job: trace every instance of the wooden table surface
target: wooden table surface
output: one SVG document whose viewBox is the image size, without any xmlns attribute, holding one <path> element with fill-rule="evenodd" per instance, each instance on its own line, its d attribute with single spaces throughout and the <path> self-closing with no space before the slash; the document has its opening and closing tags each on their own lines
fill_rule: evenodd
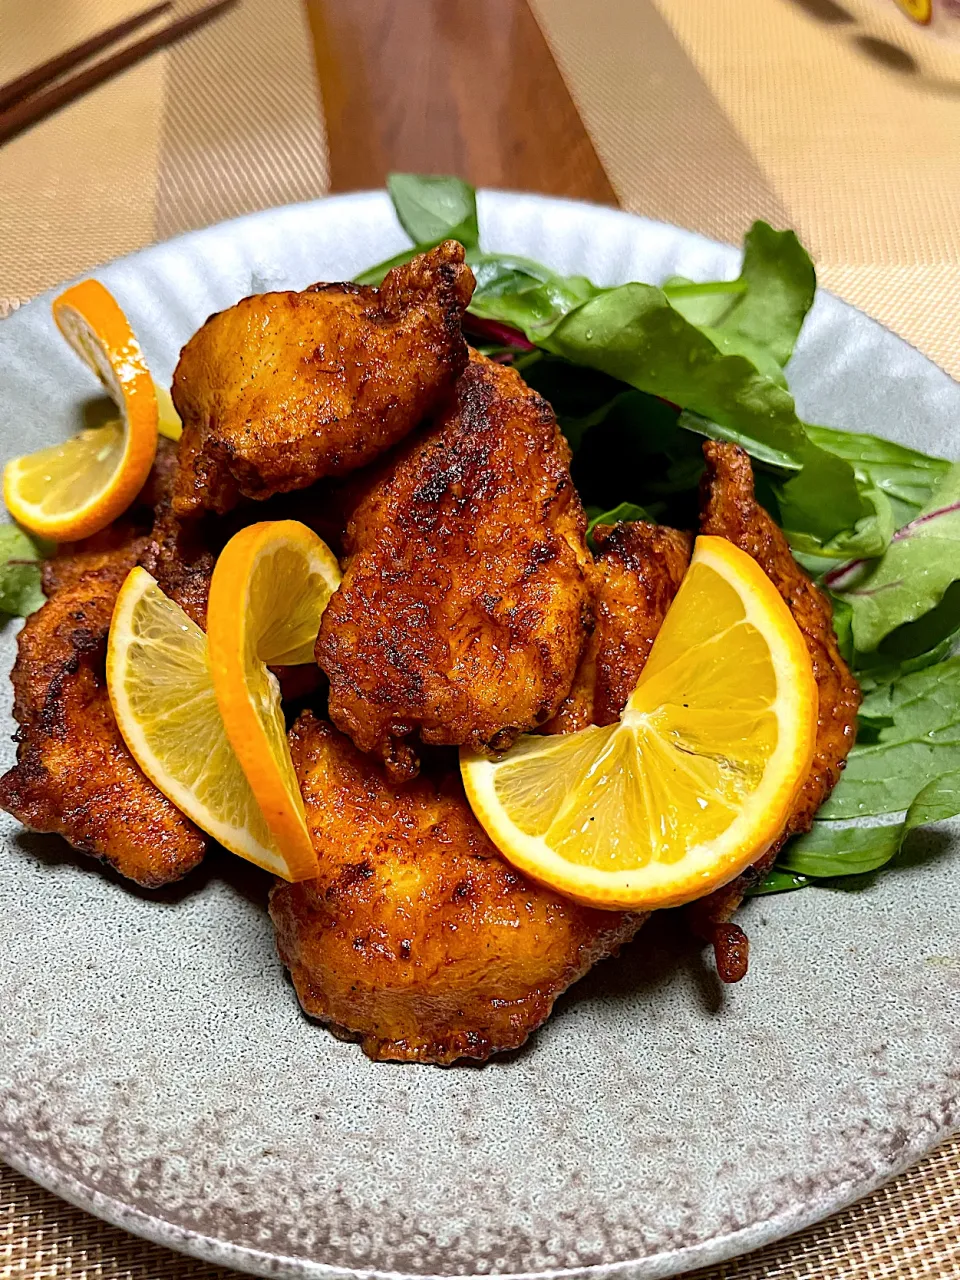
<svg viewBox="0 0 960 1280">
<path fill-rule="evenodd" d="M 613 204 L 618 202 L 544 37 L 525 0 L 306 0 L 326 123 L 332 192 L 381 187 L 389 171 L 456 173 L 478 186 L 528 190 Z"/>
</svg>

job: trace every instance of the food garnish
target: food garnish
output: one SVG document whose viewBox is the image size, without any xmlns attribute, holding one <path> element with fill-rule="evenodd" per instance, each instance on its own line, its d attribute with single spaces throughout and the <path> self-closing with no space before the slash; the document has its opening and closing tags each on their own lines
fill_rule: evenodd
<svg viewBox="0 0 960 1280">
<path fill-rule="evenodd" d="M 558 736 L 528 736 L 498 761 L 464 751 L 461 770 L 471 806 L 499 850 L 523 872 L 588 905 L 643 910 L 675 906 L 703 896 L 754 862 L 777 837 L 813 758 L 818 696 L 807 649 L 787 606 L 755 560 L 721 537 L 699 537 L 692 561 L 619 723 Z"/>
<path fill-rule="evenodd" d="M 42 564 L 51 547 L 35 539 L 14 524 L 0 526 L 0 615 L 27 616 L 41 607 L 45 601 L 41 586 Z"/>
<path fill-rule="evenodd" d="M 13 517 L 33 534 L 59 541 L 83 538 L 103 529 L 127 509 L 147 479 L 157 447 L 158 415 L 156 391 L 137 340 L 127 318 L 107 288 L 91 278 L 72 287 L 54 301 L 53 314 L 61 333 L 100 380 L 120 411 L 120 417 L 99 427 L 87 428 L 62 443 L 10 460 L 4 470 L 4 500 Z"/>
<path fill-rule="evenodd" d="M 159 434 L 173 441 L 178 441 L 182 433 L 182 423 L 173 402 L 171 392 L 159 383 L 155 383 L 155 389 L 158 407 L 158 428 Z"/>
<path fill-rule="evenodd" d="M 116 603 L 108 641 L 107 680 L 111 703 L 124 741 L 145 774 L 181 811 L 230 851 L 288 880 L 316 874 L 316 861 L 303 857 L 298 844 L 292 859 L 273 836 L 228 739 L 214 691 L 205 635 L 177 604 L 164 595 L 150 574 L 136 566 L 124 582 Z"/>
<path fill-rule="evenodd" d="M 290 757 L 278 681 L 267 667 L 312 664 L 322 612 L 341 579 L 336 557 L 318 536 L 299 521 L 288 520 L 253 524 L 234 536 L 219 555 L 211 583 L 207 617 L 207 640 L 210 670 L 224 729 L 269 828 L 286 861 L 290 880 L 315 875 L 316 857 L 306 824 L 303 802 Z"/>
</svg>

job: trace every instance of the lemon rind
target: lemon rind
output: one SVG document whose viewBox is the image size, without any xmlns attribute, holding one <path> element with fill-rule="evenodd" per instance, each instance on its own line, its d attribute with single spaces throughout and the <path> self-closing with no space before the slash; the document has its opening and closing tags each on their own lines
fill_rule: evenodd
<svg viewBox="0 0 960 1280">
<path fill-rule="evenodd" d="M 273 521 L 250 525 L 234 536 L 220 555 L 212 578 L 207 617 L 214 690 L 223 715 L 226 734 L 257 798 L 266 821 L 297 879 L 316 875 L 316 855 L 308 828 L 302 796 L 290 760 L 282 761 L 272 750 L 263 712 L 247 677 L 248 663 L 254 653 L 257 661 L 278 665 L 289 663 L 292 654 L 286 651 L 261 655 L 257 637 L 248 634 L 251 616 L 249 593 L 258 565 L 286 536 L 304 554 L 309 573 L 316 566 L 329 587 L 331 572 L 339 585 L 339 566 L 332 552 L 313 530 L 299 521 Z M 312 647 L 301 659 L 313 661 Z M 332 593 L 332 589 L 323 600 L 324 608 Z"/>
<path fill-rule="evenodd" d="M 781 733 L 764 770 L 763 778 L 729 827 L 716 838 L 690 849 L 679 865 L 651 862 L 642 868 L 605 873 L 570 862 L 557 854 L 542 836 L 530 835 L 518 829 L 504 810 L 493 786 L 498 764 L 465 748 L 461 753 L 461 771 L 470 806 L 486 832 L 508 860 L 527 875 L 582 903 L 612 909 L 652 909 L 674 906 L 694 900 L 728 883 L 767 851 L 781 831 L 812 760 L 816 729 L 817 695 L 807 647 L 790 611 L 760 566 L 726 539 L 700 536 L 691 562 L 705 563 L 738 588 L 747 619 L 768 641 L 777 683 L 777 695 L 771 705 L 780 725 L 793 724 L 797 730 L 792 737 Z M 633 708 L 644 684 L 642 680 L 627 706 Z M 619 732 L 630 732 L 630 709 Z"/>
<path fill-rule="evenodd" d="M 121 736 L 142 771 L 173 804 L 199 827 L 233 853 L 277 875 L 285 875 L 287 867 L 278 851 L 269 849 L 250 835 L 248 829 L 224 822 L 198 801 L 193 792 L 164 767 L 154 752 L 131 707 L 123 675 L 125 659 L 130 647 L 131 619 L 140 599 L 152 588 L 160 589 L 155 579 L 139 565 L 130 571 L 118 595 L 112 618 L 107 651 L 107 677 L 108 693 Z M 184 612 L 184 625 L 195 626 Z M 246 781 L 237 761 L 238 774 Z M 250 806 L 256 804 L 251 791 Z M 173 610 L 180 608 L 170 601 Z"/>
</svg>

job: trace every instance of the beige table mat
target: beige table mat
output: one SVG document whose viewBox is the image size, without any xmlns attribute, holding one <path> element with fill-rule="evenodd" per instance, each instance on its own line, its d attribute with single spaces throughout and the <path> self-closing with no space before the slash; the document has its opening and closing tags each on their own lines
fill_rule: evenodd
<svg viewBox="0 0 960 1280">
<path fill-rule="evenodd" d="M 316 197 L 328 189 L 326 145 L 306 21 L 298 0 L 244 0 L 242 5 L 193 36 L 148 59 L 0 148 L 0 312 L 83 270 L 182 231 L 269 206 Z M 145 0 L 0 0 L 0 84 L 41 61 L 54 48 L 66 48 L 145 7 Z M 201 6 L 195 0 L 176 6 L 183 13 Z"/>
<path fill-rule="evenodd" d="M 960 376 L 960 239 L 960 51 L 929 42 L 864 0 L 850 0 L 851 22 L 823 26 L 810 0 L 642 0 L 534 0 L 536 13 L 623 205 L 733 241 L 755 215 L 795 226 L 819 258 L 821 280 L 882 319 Z M 247 0 L 230 18 L 153 58 L 0 151 L 0 309 L 86 268 L 171 234 L 250 210 L 321 194 L 328 188 L 324 132 L 303 16 L 297 0 Z M 696 1273 L 698 1280 L 890 1280 L 894 1277 L 960 1278 L 960 1139 L 859 1205 L 789 1240 L 734 1263 Z M 226 1273 L 157 1248 L 97 1221 L 0 1166 L 0 1277 L 156 1280 L 222 1276 Z M 39 60 L 53 44 L 67 45 L 141 7 L 140 0 L 0 0 L 0 82 Z M 869 53 L 869 41 L 886 41 L 905 54 L 898 73 Z"/>
<path fill-rule="evenodd" d="M 884 322 L 960 377 L 960 42 L 939 41 L 910 24 L 888 0 L 684 0 L 532 0 L 535 10 L 623 206 L 732 240 L 758 215 L 795 228 L 815 256 L 821 282 Z M 825 22 L 817 13 L 846 11 L 848 21 Z"/>
</svg>

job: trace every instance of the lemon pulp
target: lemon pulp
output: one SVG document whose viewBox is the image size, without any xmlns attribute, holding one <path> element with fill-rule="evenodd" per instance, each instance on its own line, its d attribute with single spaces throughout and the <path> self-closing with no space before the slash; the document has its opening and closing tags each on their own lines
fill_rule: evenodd
<svg viewBox="0 0 960 1280">
<path fill-rule="evenodd" d="M 763 852 L 778 832 L 812 760 L 818 700 L 809 655 L 792 615 L 757 565 L 725 540 L 703 537 L 620 722 L 563 736 L 523 738 L 501 761 L 489 761 L 465 751 L 462 758 L 464 781 L 475 812 L 503 853 L 523 869 L 570 895 L 600 905 L 653 906 L 688 900 L 731 878 Z"/>
<path fill-rule="evenodd" d="M 76 510 L 107 488 L 123 461 L 126 444 L 125 426 L 121 420 L 112 420 L 101 426 L 86 429 L 62 443 L 45 448 L 16 460 L 16 482 L 21 501 L 38 512 L 56 514 L 65 510 Z"/>
<path fill-rule="evenodd" d="M 204 632 L 166 595 L 143 568 L 133 568 L 117 600 L 109 641 L 107 668 L 108 688 L 120 731 L 137 762 L 160 790 L 199 826 L 233 852 L 281 876 L 287 869 L 225 732 L 212 681 Z"/>
</svg>

